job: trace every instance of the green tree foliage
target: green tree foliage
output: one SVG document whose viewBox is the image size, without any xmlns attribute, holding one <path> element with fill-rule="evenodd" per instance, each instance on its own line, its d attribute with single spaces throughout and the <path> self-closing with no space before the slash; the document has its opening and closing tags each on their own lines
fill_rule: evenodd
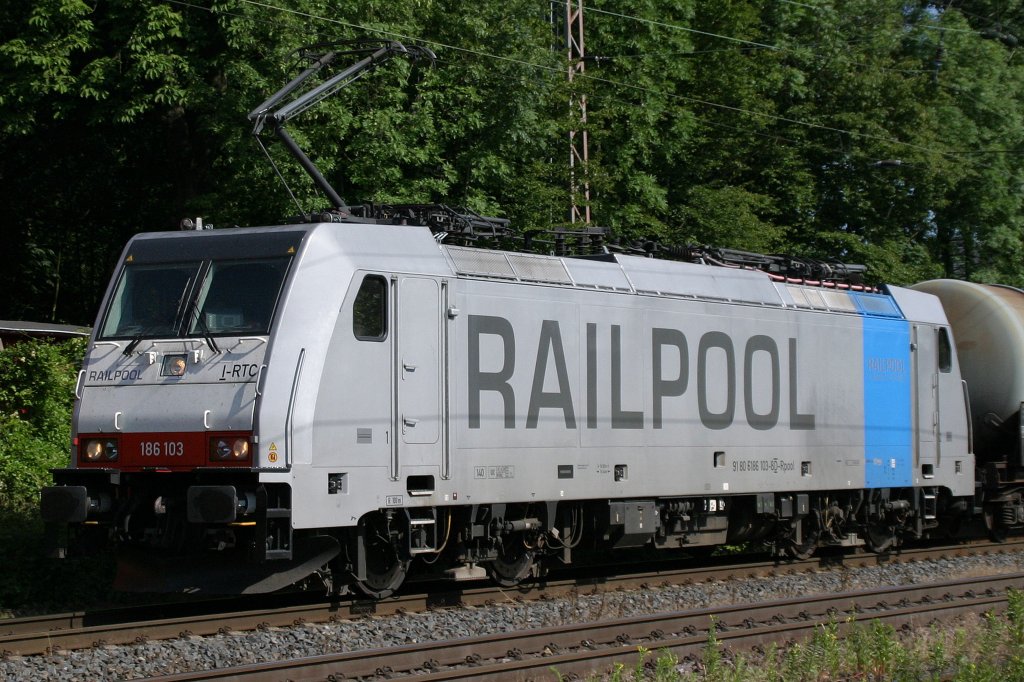
<svg viewBox="0 0 1024 682">
<path fill-rule="evenodd" d="M 584 14 L 586 70 L 569 83 L 562 2 L 415 0 L 395 4 L 371 0 L 291 0 L 281 3 L 224 0 L 187 4 L 160 0 L 14 1 L 0 21 L 0 245 L 7 258 L 0 280 L 7 294 L 0 316 L 89 322 L 124 241 L 137 231 L 175 229 L 180 218 L 199 215 L 216 225 L 277 223 L 290 215 L 328 205 L 302 171 L 272 140 L 269 151 L 300 203 L 297 208 L 249 134 L 248 112 L 297 72 L 296 48 L 316 41 L 366 37 L 425 43 L 439 54 L 435 67 L 423 70 L 398 59 L 291 122 L 289 129 L 347 201 L 441 201 L 511 218 L 522 231 L 566 223 L 569 205 L 569 131 L 589 132 L 590 163 L 575 174 L 590 187 L 592 218 L 622 240 L 656 238 L 865 262 L 875 279 L 903 283 L 940 275 L 1024 285 L 1022 208 L 1024 70 L 1016 38 L 1024 33 L 1024 5 L 1018 0 L 949 3 L 864 0 L 754 3 L 748 0 L 693 2 L 588 0 Z M 586 123 L 571 102 L 588 101 Z"/>
<path fill-rule="evenodd" d="M 0 508 L 9 511 L 25 510 L 35 507 L 40 488 L 50 481 L 50 469 L 66 466 L 70 442 L 70 424 L 76 374 L 84 352 L 85 340 L 77 339 L 53 345 L 44 341 L 24 341 L 0 351 Z"/>
</svg>

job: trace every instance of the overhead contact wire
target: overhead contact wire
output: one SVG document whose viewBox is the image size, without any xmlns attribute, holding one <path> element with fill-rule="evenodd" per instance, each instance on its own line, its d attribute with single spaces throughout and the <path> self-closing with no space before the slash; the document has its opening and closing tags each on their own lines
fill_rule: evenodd
<svg viewBox="0 0 1024 682">
<path fill-rule="evenodd" d="M 932 154 L 944 155 L 944 152 L 885 136 L 859 132 L 742 108 L 678 94 L 661 92 L 640 86 L 601 78 L 579 73 L 576 78 L 688 102 L 820 130 L 828 131 L 863 139 L 871 139 L 922 151 Z M 519 59 L 482 52 L 395 32 L 371 28 L 336 19 L 316 15 L 306 12 L 280 7 L 258 0 L 241 0 L 243 3 L 307 18 L 380 34 L 433 46 L 512 63 L 552 73 L 563 74 L 562 68 L 550 67 Z"/>
<path fill-rule="evenodd" d="M 575 78 L 668 98 L 679 100 L 714 108 L 766 119 L 844 135 L 855 138 L 879 141 L 940 156 L 946 156 L 957 153 L 984 153 L 984 151 L 970 152 L 953 152 L 938 150 L 878 134 L 854 131 L 818 123 L 743 108 L 679 94 L 660 91 L 645 87 L 579 73 Z M 455 51 L 480 57 L 516 64 L 540 71 L 562 75 L 564 70 L 558 67 L 552 67 L 512 57 L 488 53 L 393 31 L 365 26 L 289 8 L 284 8 L 259 0 L 240 0 L 242 3 L 318 21 L 336 24 L 350 28 Z M 166 0 L 172 3 L 212 12 L 212 9 L 196 5 L 183 0 Z M 768 44 L 749 43 L 762 49 L 782 49 Z M 708 33 L 712 36 L 744 42 L 740 39 Z M 661 24 L 679 29 L 685 28 L 670 24 Z M 627 15 L 617 15 L 631 19 L 636 19 Z M 989 153 L 1002 153 L 999 149 Z M 943 28 L 926 26 L 924 28 Z"/>
</svg>

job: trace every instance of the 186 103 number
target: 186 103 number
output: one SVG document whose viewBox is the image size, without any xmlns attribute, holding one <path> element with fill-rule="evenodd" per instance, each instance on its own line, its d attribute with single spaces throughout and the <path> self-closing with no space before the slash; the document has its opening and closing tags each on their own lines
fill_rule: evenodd
<svg viewBox="0 0 1024 682">
<path fill-rule="evenodd" d="M 180 441 L 142 441 L 140 444 L 140 452 L 143 457 L 156 457 L 160 456 L 173 457 L 180 457 L 184 455 L 184 444 Z"/>
</svg>

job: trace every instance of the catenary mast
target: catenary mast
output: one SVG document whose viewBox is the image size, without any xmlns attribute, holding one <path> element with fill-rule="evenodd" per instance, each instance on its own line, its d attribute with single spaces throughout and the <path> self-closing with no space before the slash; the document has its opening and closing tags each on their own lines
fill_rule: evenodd
<svg viewBox="0 0 1024 682">
<path fill-rule="evenodd" d="M 570 189 L 571 209 L 570 220 L 572 224 L 583 223 L 586 227 L 591 224 L 590 205 L 590 191 L 587 177 L 589 156 L 588 149 L 587 116 L 587 103 L 585 94 L 577 94 L 573 92 L 570 96 L 570 104 L 571 114 L 576 120 L 569 133 L 570 153 Z M 565 42 L 567 47 L 568 65 L 568 79 L 571 84 L 576 77 L 584 75 L 585 66 L 584 26 L 583 0 L 565 0 Z"/>
</svg>

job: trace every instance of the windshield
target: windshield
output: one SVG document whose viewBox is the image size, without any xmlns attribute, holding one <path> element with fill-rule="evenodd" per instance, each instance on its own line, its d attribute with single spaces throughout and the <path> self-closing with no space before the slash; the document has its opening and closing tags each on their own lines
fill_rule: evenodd
<svg viewBox="0 0 1024 682">
<path fill-rule="evenodd" d="M 139 336 L 176 336 L 183 303 L 200 269 L 200 263 L 193 264 L 155 265 L 133 266 L 126 268 L 119 282 L 107 314 L 102 333 L 102 338 L 131 338 Z"/>
<path fill-rule="evenodd" d="M 193 310 L 200 312 L 189 316 L 191 323 L 188 327 L 188 335 L 207 334 L 264 334 L 268 332 L 270 323 L 289 259 L 285 258 L 275 258 L 256 261 L 234 262 L 212 262 Z"/>
<path fill-rule="evenodd" d="M 133 339 L 143 337 L 165 337 L 256 334 L 267 334 L 290 258 L 280 257 L 245 261 L 223 261 L 142 265 L 128 265 L 121 275 L 102 325 L 101 339 Z"/>
</svg>

